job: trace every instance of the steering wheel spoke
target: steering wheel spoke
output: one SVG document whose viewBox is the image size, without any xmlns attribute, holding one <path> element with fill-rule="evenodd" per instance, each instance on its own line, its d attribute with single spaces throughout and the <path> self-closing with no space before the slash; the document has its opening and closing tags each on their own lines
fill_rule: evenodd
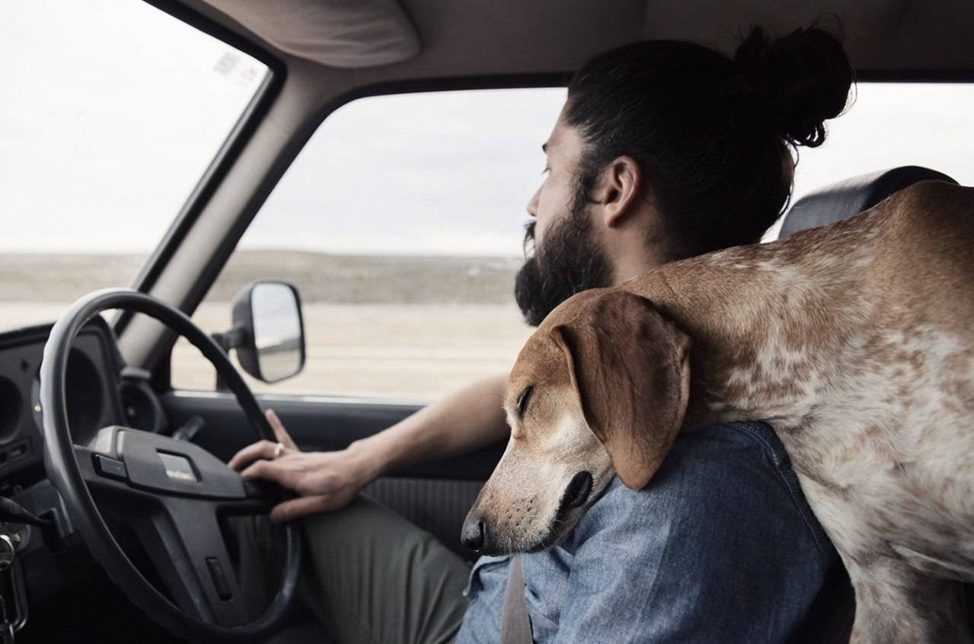
<svg viewBox="0 0 974 644">
<path fill-rule="evenodd" d="M 160 509 L 135 523 L 135 531 L 150 557 L 163 582 L 181 609 L 201 620 L 227 626 L 239 625 L 245 622 L 247 613 L 239 582 L 220 528 L 215 503 L 196 499 L 171 497 L 162 501 Z"/>
</svg>

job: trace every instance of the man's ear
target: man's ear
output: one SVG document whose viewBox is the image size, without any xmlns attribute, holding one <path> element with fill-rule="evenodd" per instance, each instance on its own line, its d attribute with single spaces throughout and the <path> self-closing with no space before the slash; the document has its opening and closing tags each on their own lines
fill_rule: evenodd
<svg viewBox="0 0 974 644">
<path fill-rule="evenodd" d="M 628 292 L 615 291 L 599 297 L 577 318 L 552 330 L 552 338 L 563 349 L 587 424 L 606 449 L 621 481 L 630 489 L 640 489 L 646 485 L 660 466 L 683 422 L 687 408 L 690 388 L 689 337 L 658 312 L 648 300 Z"/>
<path fill-rule="evenodd" d="M 600 206 L 603 222 L 606 227 L 612 228 L 618 225 L 632 212 L 644 188 L 643 173 L 641 168 L 634 158 L 625 155 L 618 157 L 608 164 L 600 174 L 596 192 L 593 196 L 593 200 Z"/>
</svg>

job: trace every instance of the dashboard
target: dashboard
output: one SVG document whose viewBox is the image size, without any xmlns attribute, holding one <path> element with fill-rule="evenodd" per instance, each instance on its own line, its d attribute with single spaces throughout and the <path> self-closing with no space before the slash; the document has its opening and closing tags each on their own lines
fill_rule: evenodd
<svg viewBox="0 0 974 644">
<path fill-rule="evenodd" d="M 77 336 L 70 354 L 66 376 L 67 408 L 70 428 L 75 444 L 88 444 L 102 427 L 119 425 L 159 432 L 165 424 L 164 412 L 148 381 L 148 374 L 125 366 L 117 347 L 113 332 L 103 318 L 99 316 L 88 323 Z M 43 412 L 39 398 L 40 382 L 39 373 L 45 345 L 53 324 L 45 324 L 0 333 L 0 495 L 9 496 L 17 490 L 45 478 L 43 468 Z"/>
<path fill-rule="evenodd" d="M 44 462 L 43 410 L 39 401 L 40 380 L 39 375 L 45 345 L 54 324 L 47 324 L 0 332 L 0 496 L 11 498 L 34 514 L 53 521 L 53 530 L 30 539 L 27 548 L 20 554 L 28 587 L 32 589 L 32 602 L 55 596 L 62 584 L 83 580 L 93 565 L 80 542 L 58 494 L 47 479 Z M 71 350 L 66 373 L 67 412 L 72 439 L 78 444 L 88 444 L 105 426 L 120 425 L 159 432 L 166 422 L 160 403 L 149 385 L 147 373 L 125 366 L 109 324 L 101 316 L 97 316 L 78 333 Z"/>
<path fill-rule="evenodd" d="M 10 481 L 11 476 L 34 469 L 43 463 L 43 412 L 39 399 L 40 380 L 39 375 L 44 347 L 53 325 L 42 325 L 0 333 L 0 490 L 14 484 L 22 485 L 31 481 L 18 480 Z M 104 426 L 125 423 L 118 377 L 122 364 L 111 329 L 101 317 L 96 317 L 78 335 L 70 354 L 66 376 L 67 405 L 70 427 L 76 443 L 86 443 Z"/>
<path fill-rule="evenodd" d="M 41 617 L 29 618 L 26 633 L 43 633 L 26 640 L 49 641 L 46 633 L 64 630 L 59 624 L 65 611 L 64 600 L 92 602 L 78 609 L 80 623 L 85 623 L 91 610 L 100 610 L 100 601 L 114 597 L 113 588 L 89 552 L 59 493 L 47 478 L 44 462 L 43 408 L 40 403 L 40 370 L 45 348 L 53 323 L 0 332 L 0 497 L 6 497 L 46 522 L 43 527 L 4 523 L 5 532 L 17 535 L 19 568 L 0 581 L 11 585 L 9 580 L 19 576 L 23 606 Z M 65 374 L 67 417 L 73 441 L 77 444 L 89 444 L 103 427 L 117 425 L 160 432 L 169 425 L 159 400 L 150 385 L 148 372 L 126 366 L 118 349 L 114 333 L 105 319 L 98 315 L 80 330 L 72 345 Z M 136 552 L 129 535 L 117 531 L 116 535 L 131 552 Z M 141 628 L 151 633 L 157 632 L 154 625 L 144 623 Z M 128 616 L 141 625 L 139 616 Z M 125 598 L 116 600 L 127 606 Z"/>
</svg>

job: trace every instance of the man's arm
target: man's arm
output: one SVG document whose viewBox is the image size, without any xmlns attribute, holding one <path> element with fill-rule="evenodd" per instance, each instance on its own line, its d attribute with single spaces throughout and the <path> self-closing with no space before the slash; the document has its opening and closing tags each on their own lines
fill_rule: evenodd
<svg viewBox="0 0 974 644">
<path fill-rule="evenodd" d="M 469 453 L 508 437 L 510 432 L 502 405 L 507 383 L 507 374 L 477 382 L 426 407 L 386 430 L 351 444 L 348 450 L 358 450 L 371 465 L 372 479 L 395 470 L 423 461 L 435 460 L 458 454 Z"/>
<path fill-rule="evenodd" d="M 807 614 L 836 556 L 808 509 L 796 482 L 783 474 L 790 465 L 773 457 L 769 445 L 748 432 L 721 426 L 681 436 L 656 476 L 645 489 L 636 493 L 615 482 L 577 526 L 570 546 L 575 551 L 557 621 L 555 641 L 672 642 L 785 641 Z M 544 588 L 536 588 L 535 609 L 544 612 Z M 525 565 L 525 578 L 536 570 Z"/>
<path fill-rule="evenodd" d="M 378 477 L 408 465 L 474 451 L 510 435 L 502 407 L 507 379 L 506 375 L 480 381 L 424 408 L 384 431 L 353 443 L 344 450 L 332 452 L 300 452 L 278 419 L 270 412 L 268 417 L 279 441 L 287 448 L 279 458 L 273 458 L 276 445 L 268 441 L 261 441 L 244 448 L 230 460 L 230 466 L 247 476 L 271 480 L 297 492 L 301 497 L 281 503 L 272 510 L 271 519 L 276 521 L 291 520 L 310 513 L 338 509 L 350 502 L 363 488 Z"/>
</svg>

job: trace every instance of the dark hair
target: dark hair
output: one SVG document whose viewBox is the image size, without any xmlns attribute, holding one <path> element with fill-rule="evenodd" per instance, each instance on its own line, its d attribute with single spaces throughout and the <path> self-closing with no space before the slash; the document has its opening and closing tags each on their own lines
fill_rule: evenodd
<svg viewBox="0 0 974 644">
<path fill-rule="evenodd" d="M 650 41 L 631 44 L 595 57 L 574 76 L 569 86 L 566 123 L 579 129 L 587 145 L 578 169 L 579 189 L 587 195 L 607 163 L 624 154 L 638 161 L 656 198 L 674 260 L 724 247 L 755 242 L 783 211 L 790 197 L 794 168 L 792 145 L 819 146 L 825 139 L 824 121 L 843 112 L 854 74 L 838 39 L 818 28 L 800 29 L 771 42 L 760 27 L 753 29 L 740 46 L 733 60 L 701 45 L 672 41 Z"/>
</svg>

